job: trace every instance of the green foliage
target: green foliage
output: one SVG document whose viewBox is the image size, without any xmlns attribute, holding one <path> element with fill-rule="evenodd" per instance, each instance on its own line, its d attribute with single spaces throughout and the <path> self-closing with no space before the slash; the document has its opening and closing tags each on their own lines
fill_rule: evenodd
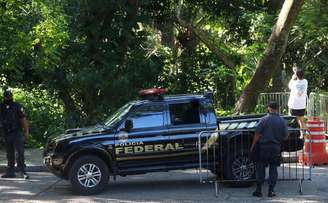
<svg viewBox="0 0 328 203">
<path fill-rule="evenodd" d="M 16 0 L 0 0 L 0 83 L 17 88 L 17 99 L 26 105 L 31 124 L 32 144 L 44 142 L 47 136 L 56 132 L 65 127 L 74 127 L 93 124 L 99 122 L 124 103 L 135 98 L 140 89 L 154 87 L 167 87 L 170 94 L 183 93 L 200 93 L 213 90 L 219 115 L 234 113 L 232 109 L 237 98 L 253 75 L 257 62 L 262 56 L 279 8 L 279 1 L 257 0 L 248 1 L 232 0 L 191 1 L 169 0 L 147 0 L 143 1 L 125 0 L 120 1 L 108 0 L 64 0 L 60 1 L 42 0 L 20 1 Z M 284 80 L 288 80 L 292 64 L 296 63 L 303 67 L 311 89 L 328 90 L 328 79 L 327 63 L 328 3 L 324 0 L 306 1 L 297 23 L 290 35 L 290 40 L 283 61 L 283 72 Z M 185 27 L 179 25 L 174 21 L 177 15 L 187 22 L 204 31 L 223 52 L 229 54 L 237 64 L 234 69 L 228 68 L 218 58 L 197 36 Z"/>
<path fill-rule="evenodd" d="M 218 117 L 225 116 L 230 116 L 234 114 L 233 110 L 224 110 L 220 108 L 215 110 L 216 114 Z"/>
</svg>

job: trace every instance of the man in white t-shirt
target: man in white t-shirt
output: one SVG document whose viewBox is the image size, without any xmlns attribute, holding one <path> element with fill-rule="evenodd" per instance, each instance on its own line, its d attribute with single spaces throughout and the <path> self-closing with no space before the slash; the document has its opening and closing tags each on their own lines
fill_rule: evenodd
<svg viewBox="0 0 328 203">
<path fill-rule="evenodd" d="M 301 70 L 295 70 L 294 68 L 294 74 L 291 79 L 288 86 L 290 90 L 290 98 L 289 96 L 288 106 L 290 110 L 291 115 L 296 116 L 296 118 L 298 122 L 301 129 L 305 128 L 304 118 L 306 107 L 307 99 L 307 95 L 308 81 L 302 77 L 304 77 L 304 72 Z"/>
</svg>

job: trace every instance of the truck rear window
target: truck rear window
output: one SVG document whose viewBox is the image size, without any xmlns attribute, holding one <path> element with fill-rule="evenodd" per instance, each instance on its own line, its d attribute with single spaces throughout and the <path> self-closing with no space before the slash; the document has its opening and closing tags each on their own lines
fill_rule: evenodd
<svg viewBox="0 0 328 203">
<path fill-rule="evenodd" d="M 164 107 L 161 103 L 157 105 L 150 105 L 142 106 L 138 108 L 133 112 L 129 115 L 128 120 L 132 120 L 135 129 L 142 128 L 161 127 L 165 126 L 164 125 L 164 121 L 163 117 Z"/>
<path fill-rule="evenodd" d="M 169 105 L 171 124 L 174 125 L 195 124 L 200 123 L 200 121 L 199 106 L 200 106 L 198 101 L 194 101 L 186 103 L 171 104 Z"/>
</svg>

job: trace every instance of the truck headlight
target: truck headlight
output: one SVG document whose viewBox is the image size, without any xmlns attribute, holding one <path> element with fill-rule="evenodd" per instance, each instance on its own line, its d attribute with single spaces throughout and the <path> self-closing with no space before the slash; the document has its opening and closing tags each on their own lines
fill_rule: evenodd
<svg viewBox="0 0 328 203">
<path fill-rule="evenodd" d="M 62 164 L 64 161 L 64 159 L 62 157 L 54 156 L 52 158 L 52 163 L 54 166 L 58 166 Z"/>
</svg>

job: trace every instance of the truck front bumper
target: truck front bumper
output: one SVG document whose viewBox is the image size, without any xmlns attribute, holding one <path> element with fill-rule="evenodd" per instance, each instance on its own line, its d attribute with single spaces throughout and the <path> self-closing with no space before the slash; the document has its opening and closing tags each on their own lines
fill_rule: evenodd
<svg viewBox="0 0 328 203">
<path fill-rule="evenodd" d="M 44 156 L 43 160 L 45 165 L 50 172 L 51 172 L 58 177 L 63 179 L 67 179 L 67 177 L 64 173 L 64 166 L 63 168 L 64 159 L 54 154 L 49 154 L 45 156 Z"/>
</svg>

